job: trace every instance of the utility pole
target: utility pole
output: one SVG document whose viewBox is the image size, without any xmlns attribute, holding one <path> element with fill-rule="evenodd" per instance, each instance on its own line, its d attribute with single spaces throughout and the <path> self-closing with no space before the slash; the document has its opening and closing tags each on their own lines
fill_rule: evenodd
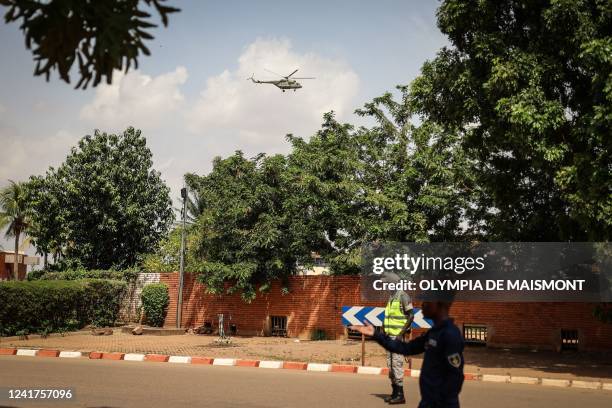
<svg viewBox="0 0 612 408">
<path fill-rule="evenodd" d="M 186 210 L 187 190 L 184 186 L 181 190 L 181 196 L 183 200 L 183 205 L 181 214 L 182 216 L 181 244 L 180 255 L 179 285 L 178 292 L 177 312 L 176 323 L 176 327 L 181 328 L 182 318 L 183 292 L 184 280 L 184 267 L 185 245 L 185 236 L 186 214 Z"/>
</svg>

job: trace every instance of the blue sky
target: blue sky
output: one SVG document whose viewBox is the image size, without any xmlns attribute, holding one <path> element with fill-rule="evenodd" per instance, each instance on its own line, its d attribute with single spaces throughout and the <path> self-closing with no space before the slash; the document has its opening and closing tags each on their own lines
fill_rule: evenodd
<svg viewBox="0 0 612 408">
<path fill-rule="evenodd" d="M 169 27 L 154 30 L 155 39 L 147 44 L 153 56 L 141 58 L 138 71 L 116 75 L 113 85 L 85 90 L 75 90 L 55 76 L 50 82 L 32 75 L 34 64 L 17 24 L 0 24 L 0 141 L 3 159 L 0 163 L 0 188 L 10 179 L 24 180 L 62 162 L 77 139 L 97 129 L 117 133 L 129 125 L 142 129 L 153 152 L 155 165 L 177 196 L 185 171 L 204 173 L 209 171 L 212 158 L 240 149 L 249 154 L 286 152 L 288 147 L 284 139 L 286 132 L 306 137 L 317 131 L 323 112 L 334 109 L 341 120 L 357 122 L 352 112 L 366 102 L 399 84 L 409 83 L 418 73 L 423 62 L 432 57 L 447 41 L 436 27 L 435 14 L 438 2 L 433 0 L 333 1 L 188 1 L 170 0 L 170 4 L 180 7 L 183 11 L 171 16 Z M 252 73 L 258 78 L 271 79 L 267 69 L 282 73 L 289 73 L 299 67 L 301 76 L 316 76 L 317 80 L 305 81 L 301 90 L 284 94 L 272 86 L 256 85 L 243 80 Z"/>
</svg>

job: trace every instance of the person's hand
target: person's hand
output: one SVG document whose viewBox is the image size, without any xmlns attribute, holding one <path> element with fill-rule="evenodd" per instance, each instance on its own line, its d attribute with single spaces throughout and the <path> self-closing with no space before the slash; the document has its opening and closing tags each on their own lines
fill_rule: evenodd
<svg viewBox="0 0 612 408">
<path fill-rule="evenodd" d="M 367 321 L 366 321 L 364 326 L 358 325 L 360 326 L 354 325 L 349 326 L 349 329 L 360 332 L 361 333 L 367 336 L 371 336 L 374 334 L 375 330 L 374 326 L 373 326 Z"/>
</svg>

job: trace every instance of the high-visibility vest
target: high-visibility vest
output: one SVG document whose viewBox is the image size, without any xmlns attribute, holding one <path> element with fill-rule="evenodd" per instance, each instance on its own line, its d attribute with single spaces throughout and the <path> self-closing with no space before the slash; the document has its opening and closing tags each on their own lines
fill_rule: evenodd
<svg viewBox="0 0 612 408">
<path fill-rule="evenodd" d="M 384 332 L 390 336 L 396 336 L 400 334 L 406 323 L 407 319 L 401 309 L 401 303 L 400 299 L 392 298 L 387 304 L 385 308 L 385 313 L 384 322 L 383 329 L 384 327 Z"/>
</svg>

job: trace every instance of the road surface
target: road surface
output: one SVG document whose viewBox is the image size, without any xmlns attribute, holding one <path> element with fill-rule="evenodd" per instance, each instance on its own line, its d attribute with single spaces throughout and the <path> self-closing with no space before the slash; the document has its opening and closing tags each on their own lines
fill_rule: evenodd
<svg viewBox="0 0 612 408">
<path fill-rule="evenodd" d="M 0 387 L 60 388 L 70 387 L 75 390 L 75 401 L 48 403 L 16 403 L 0 402 L 0 407 L 94 407 L 98 408 L 143 407 L 150 408 L 167 407 L 223 407 L 238 408 L 261 407 L 285 407 L 336 408 L 385 407 L 382 396 L 389 388 L 388 379 L 382 376 L 311 372 L 275 369 L 189 365 L 164 363 L 30 357 L 0 356 Z M 466 381 L 461 397 L 462 408 L 479 407 L 512 408 L 528 407 L 581 408 L 608 408 L 612 406 L 612 392 L 599 390 L 584 390 L 525 385 L 500 384 Z M 409 407 L 416 407 L 418 400 L 418 385 L 416 379 L 407 379 L 405 386 Z"/>
</svg>

